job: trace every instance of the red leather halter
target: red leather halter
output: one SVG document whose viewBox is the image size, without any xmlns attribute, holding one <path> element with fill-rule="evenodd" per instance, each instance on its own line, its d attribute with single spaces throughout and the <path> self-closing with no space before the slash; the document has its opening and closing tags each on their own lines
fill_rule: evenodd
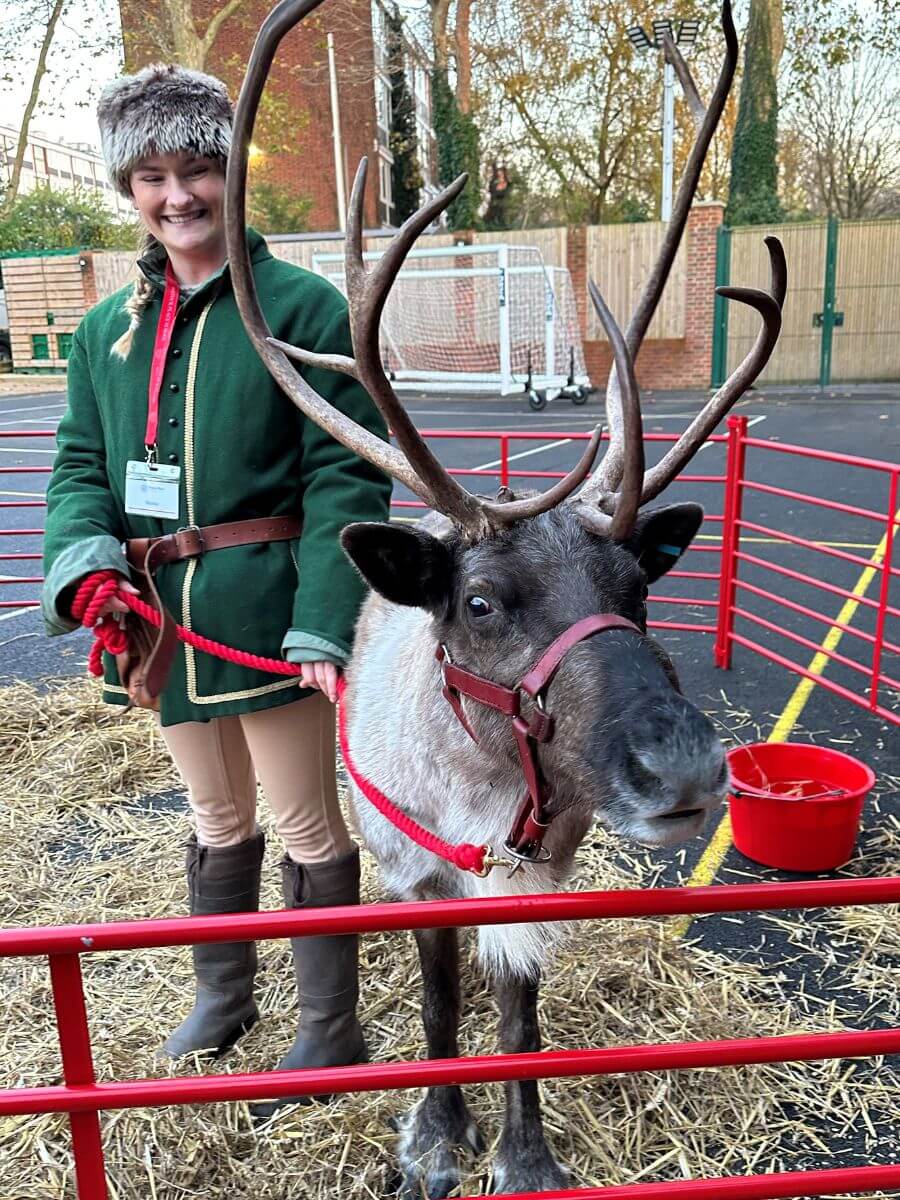
<svg viewBox="0 0 900 1200">
<path fill-rule="evenodd" d="M 531 670 L 512 689 L 474 674 L 453 663 L 445 646 L 440 644 L 435 655 L 441 666 L 443 693 L 465 730 L 476 744 L 479 740 L 463 711 L 461 699 L 463 695 L 500 712 L 511 719 L 526 787 L 503 850 L 517 862 L 548 862 L 551 854 L 541 847 L 551 820 L 546 814 L 548 788 L 540 768 L 537 755 L 538 743 L 548 743 L 553 737 L 555 724 L 553 716 L 545 710 L 543 694 L 568 651 L 576 644 L 600 632 L 617 629 L 629 629 L 643 635 L 641 629 L 628 619 L 615 614 L 597 614 L 579 620 L 554 640 Z M 523 692 L 535 703 L 529 718 L 522 715 L 521 703 Z"/>
</svg>

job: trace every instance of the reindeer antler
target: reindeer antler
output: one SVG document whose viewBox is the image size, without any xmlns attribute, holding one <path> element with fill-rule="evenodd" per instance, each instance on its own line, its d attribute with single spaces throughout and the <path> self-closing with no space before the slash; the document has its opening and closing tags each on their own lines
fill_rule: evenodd
<svg viewBox="0 0 900 1200">
<path fill-rule="evenodd" d="M 343 444 L 401 482 L 432 507 L 448 516 L 472 540 L 520 520 L 548 510 L 570 496 L 589 474 L 601 439 L 598 426 L 578 464 L 554 487 L 536 497 L 504 503 L 487 501 L 464 490 L 429 450 L 385 376 L 379 353 L 379 322 L 389 291 L 415 239 L 458 195 L 468 179 L 463 175 L 406 221 L 372 271 L 366 272 L 362 248 L 363 206 L 367 159 L 361 160 L 351 195 L 345 251 L 345 270 L 354 357 L 324 355 L 288 345 L 273 338 L 259 304 L 249 260 L 244 221 L 248 150 L 255 116 L 276 49 L 287 31 L 320 5 L 323 0 L 282 0 L 264 21 L 252 53 L 235 112 L 234 128 L 226 181 L 226 238 L 236 301 L 251 340 L 269 371 L 298 408 Z M 366 388 L 397 439 L 399 449 L 385 443 L 334 408 L 293 369 L 289 359 L 349 374 Z"/>
<path fill-rule="evenodd" d="M 623 337 L 592 280 L 589 285 L 590 296 L 609 338 L 614 360 L 607 387 L 606 408 L 611 443 L 596 471 L 572 502 L 578 505 L 580 517 L 592 528 L 622 541 L 631 532 L 639 507 L 658 495 L 692 457 L 727 412 L 761 372 L 772 353 L 780 331 L 782 306 L 786 289 L 786 267 L 782 245 L 774 236 L 765 238 L 770 257 L 772 294 L 746 288 L 718 288 L 719 294 L 757 308 L 764 324 L 751 351 L 658 465 L 644 473 L 639 391 L 634 378 L 634 361 L 656 309 L 682 237 L 708 148 L 720 119 L 730 89 L 737 60 L 737 42 L 729 0 L 723 0 L 722 24 L 726 42 L 726 55 L 710 105 L 704 110 L 688 67 L 669 38 L 664 47 L 667 56 L 674 64 L 698 125 L 698 134 L 680 184 L 662 247 Z"/>
</svg>

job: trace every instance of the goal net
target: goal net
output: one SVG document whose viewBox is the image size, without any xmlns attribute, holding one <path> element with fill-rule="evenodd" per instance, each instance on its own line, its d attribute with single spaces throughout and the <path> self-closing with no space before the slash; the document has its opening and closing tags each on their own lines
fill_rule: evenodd
<svg viewBox="0 0 900 1200">
<path fill-rule="evenodd" d="M 567 383 L 589 385 L 571 280 L 566 268 L 548 267 L 537 247 L 500 244 L 412 249 L 396 279 L 382 315 L 380 340 L 383 365 L 397 387 L 424 391 L 509 393 L 525 390 L 530 376 L 531 386 L 552 393 Z M 319 253 L 313 257 L 313 267 L 345 292 L 343 254 Z M 381 252 L 368 252 L 363 257 L 370 263 L 381 257 Z"/>
</svg>

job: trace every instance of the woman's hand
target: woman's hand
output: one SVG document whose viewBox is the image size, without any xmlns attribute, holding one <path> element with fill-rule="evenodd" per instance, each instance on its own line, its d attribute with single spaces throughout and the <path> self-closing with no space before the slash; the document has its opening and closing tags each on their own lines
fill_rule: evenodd
<svg viewBox="0 0 900 1200">
<path fill-rule="evenodd" d="M 117 613 L 127 613 L 131 611 L 126 603 L 118 598 L 118 596 L 113 595 L 105 602 L 98 615 L 98 621 L 106 615 Z M 136 596 L 140 594 L 138 589 L 124 575 L 120 577 L 119 587 L 122 591 Z"/>
<path fill-rule="evenodd" d="M 315 661 L 300 664 L 301 670 L 299 686 L 306 688 L 312 688 L 322 691 L 333 705 L 337 702 L 337 682 L 340 670 L 334 663 L 326 661 Z"/>
</svg>

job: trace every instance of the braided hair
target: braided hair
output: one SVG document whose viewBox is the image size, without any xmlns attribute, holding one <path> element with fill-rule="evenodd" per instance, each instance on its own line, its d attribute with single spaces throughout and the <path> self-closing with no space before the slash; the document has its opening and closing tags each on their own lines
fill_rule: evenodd
<svg viewBox="0 0 900 1200">
<path fill-rule="evenodd" d="M 144 311 L 153 299 L 156 287 L 140 272 L 123 306 L 123 311 L 128 314 L 130 319 L 128 328 L 111 347 L 110 354 L 124 361 L 128 356 L 132 346 L 134 334 L 140 323 Z M 144 230 L 138 248 L 138 258 L 145 257 L 161 245 L 151 232 Z"/>
</svg>

